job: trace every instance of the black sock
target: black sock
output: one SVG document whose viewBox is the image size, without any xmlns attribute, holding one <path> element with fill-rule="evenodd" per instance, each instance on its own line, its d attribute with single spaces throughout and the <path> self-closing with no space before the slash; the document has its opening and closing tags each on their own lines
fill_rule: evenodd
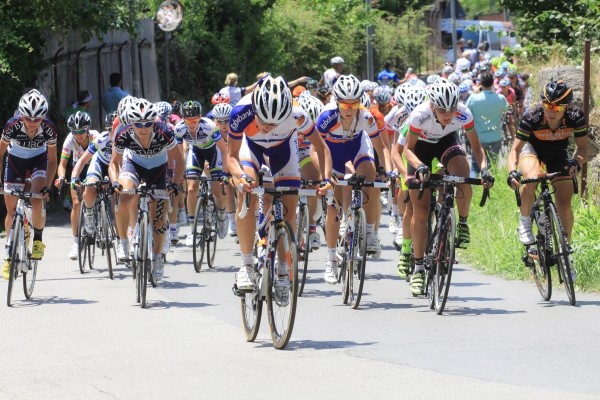
<svg viewBox="0 0 600 400">
<path fill-rule="evenodd" d="M 465 224 L 466 226 L 467 222 L 468 217 L 465 217 L 459 216 L 459 223 L 461 224 Z"/>
<path fill-rule="evenodd" d="M 39 230 L 34 228 L 34 235 L 33 240 L 36 241 L 42 241 L 43 229 L 44 228 L 40 229 Z"/>
</svg>

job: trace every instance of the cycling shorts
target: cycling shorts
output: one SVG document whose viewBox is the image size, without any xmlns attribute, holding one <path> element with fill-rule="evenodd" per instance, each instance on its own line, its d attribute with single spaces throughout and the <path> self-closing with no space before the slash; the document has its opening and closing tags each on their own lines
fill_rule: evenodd
<svg viewBox="0 0 600 400">
<path fill-rule="evenodd" d="M 87 182 L 90 178 L 94 178 L 97 182 L 101 180 L 108 175 L 108 164 L 106 164 L 100 156 L 100 152 L 96 152 L 92 158 L 87 169 L 87 174 L 83 175 Z"/>
<path fill-rule="evenodd" d="M 519 155 L 519 159 L 530 157 L 534 157 L 546 165 L 546 169 L 548 173 L 559 172 L 564 171 L 567 166 L 567 162 L 569 158 L 568 144 L 568 140 L 561 141 L 548 141 L 546 142 L 538 141 L 535 145 L 528 141 L 524 146 Z"/>
<path fill-rule="evenodd" d="M 185 177 L 201 177 L 205 164 L 208 161 L 211 177 L 215 178 L 220 176 L 221 168 L 217 168 L 218 155 L 216 146 L 204 149 L 194 146 L 189 149 L 186 158 L 186 166 Z"/>
<path fill-rule="evenodd" d="M 298 153 L 300 168 L 301 168 L 308 164 L 312 162 L 312 160 L 310 154 L 310 146 L 308 147 L 302 147 L 298 149 Z"/>
<path fill-rule="evenodd" d="M 300 187 L 300 168 L 298 156 L 297 133 L 293 133 L 291 136 L 278 145 L 269 148 L 265 148 L 248 139 L 244 136 L 240 150 L 239 157 L 242 166 L 253 168 L 257 175 L 261 165 L 268 165 L 274 180 L 275 187 L 285 186 L 296 187 Z"/>
<path fill-rule="evenodd" d="M 367 161 L 374 162 L 374 153 L 372 144 L 370 139 L 366 133 L 362 130 L 361 134 L 346 142 L 334 142 L 326 141 L 331 153 L 333 172 L 342 177 L 345 173 L 345 163 L 351 160 L 355 169 L 356 170 L 360 164 Z"/>
<path fill-rule="evenodd" d="M 132 181 L 137 187 L 142 181 L 146 183 L 149 188 L 153 186 L 157 189 L 166 189 L 167 181 L 166 172 L 167 174 L 167 163 L 151 168 L 145 168 L 128 158 L 124 158 L 122 163 L 121 170 L 119 174 L 119 180 L 124 179 Z"/>
<path fill-rule="evenodd" d="M 24 190 L 25 184 L 25 179 L 29 177 L 32 181 L 35 179 L 46 179 L 47 175 L 48 161 L 47 151 L 30 158 L 23 158 L 17 157 L 8 153 L 6 161 L 4 177 L 4 191 Z"/>
<path fill-rule="evenodd" d="M 432 171 L 436 169 L 437 166 L 431 165 L 436 157 L 444 166 L 448 165 L 450 160 L 456 156 L 462 156 L 466 157 L 466 154 L 458 139 L 456 132 L 443 137 L 436 143 L 432 143 L 418 140 L 413 151 L 422 163 L 430 167 Z M 409 164 L 407 166 L 407 173 L 410 177 L 414 176 L 416 168 Z"/>
</svg>

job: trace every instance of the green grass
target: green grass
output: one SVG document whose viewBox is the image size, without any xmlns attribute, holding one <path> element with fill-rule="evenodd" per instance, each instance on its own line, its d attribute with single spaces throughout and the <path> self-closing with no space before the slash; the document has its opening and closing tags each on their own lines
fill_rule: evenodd
<svg viewBox="0 0 600 400">
<path fill-rule="evenodd" d="M 471 236 L 471 242 L 468 249 L 460 254 L 462 259 L 487 273 L 499 275 L 507 279 L 530 280 L 532 276 L 521 260 L 524 253 L 524 248 L 518 240 L 517 227 L 519 220 L 519 211 L 516 204 L 514 192 L 506 184 L 507 172 L 503 170 L 495 173 L 496 183 L 491 192 L 491 197 L 483 208 L 478 207 L 482 191 L 481 187 L 474 187 L 474 194 L 470 211 L 469 224 Z M 575 223 L 572 240 L 572 245 L 575 250 L 574 259 L 578 273 L 578 277 L 576 283 L 577 289 L 587 291 L 600 291 L 600 208 L 596 205 L 582 206 L 580 197 L 574 197 L 573 204 L 573 209 L 575 216 Z"/>
</svg>

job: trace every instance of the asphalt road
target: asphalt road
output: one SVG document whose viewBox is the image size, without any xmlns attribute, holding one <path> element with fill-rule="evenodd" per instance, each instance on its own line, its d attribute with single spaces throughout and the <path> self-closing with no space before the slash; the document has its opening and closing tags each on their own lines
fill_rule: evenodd
<svg viewBox="0 0 600 400">
<path fill-rule="evenodd" d="M 312 253 L 305 295 L 300 301 L 293 335 L 286 351 L 273 349 L 265 317 L 257 341 L 247 344 L 241 328 L 240 301 L 230 291 L 239 262 L 239 251 L 231 237 L 219 243 L 215 270 L 193 271 L 191 250 L 180 246 L 169 254 L 165 277 L 157 289 L 148 289 L 149 309 L 141 309 L 135 302 L 135 290 L 130 271 L 120 266 L 113 281 L 108 279 L 104 260 L 98 258 L 96 271 L 81 275 L 76 262 L 66 258 L 71 241 L 66 212 L 58 211 L 49 216 L 49 227 L 45 229 L 46 255 L 41 263 L 33 300 L 25 301 L 20 289 L 13 296 L 16 304 L 8 309 L 5 299 L 0 302 L 0 338 L 3 344 L 0 359 L 0 399 L 142 399 L 258 398 L 277 397 L 297 399 L 313 398 L 432 399 L 576 399 L 600 398 L 599 295 L 578 293 L 577 307 L 569 306 L 565 292 L 556 287 L 551 302 L 542 302 L 533 282 L 507 281 L 483 274 L 464 265 L 456 266 L 449 300 L 444 315 L 438 316 L 428 308 L 427 299 L 413 298 L 406 283 L 395 276 L 396 250 L 386 245 L 381 260 L 367 263 L 368 275 L 360 309 L 353 310 L 341 303 L 338 286 L 327 285 L 322 279 L 326 249 Z M 392 237 L 384 224 L 381 231 L 384 243 L 391 243 Z M 2 282 L 0 292 L 5 296 L 7 284 Z"/>
</svg>

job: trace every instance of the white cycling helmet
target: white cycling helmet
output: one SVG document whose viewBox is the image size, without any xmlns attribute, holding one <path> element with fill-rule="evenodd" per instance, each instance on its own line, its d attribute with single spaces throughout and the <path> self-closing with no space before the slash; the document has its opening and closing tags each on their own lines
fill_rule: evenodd
<svg viewBox="0 0 600 400">
<path fill-rule="evenodd" d="M 143 98 L 139 98 L 132 101 L 129 105 L 126 111 L 126 116 L 129 123 L 132 123 L 142 121 L 151 121 L 155 120 L 158 115 L 157 111 L 153 104 L 149 101 Z"/>
<path fill-rule="evenodd" d="M 458 86 L 446 79 L 442 78 L 428 88 L 428 96 L 432 104 L 436 107 L 448 110 L 457 106 L 460 98 L 460 94 Z"/>
<path fill-rule="evenodd" d="M 165 101 L 160 101 L 154 104 L 154 105 L 161 120 L 166 121 L 164 120 L 168 119 L 172 112 L 172 108 L 171 104 Z"/>
<path fill-rule="evenodd" d="M 453 72 L 448 76 L 447 80 L 456 84 L 458 84 L 459 83 L 461 79 L 459 74 L 455 72 Z"/>
<path fill-rule="evenodd" d="M 342 57 L 336 56 L 337 57 L 333 57 L 330 61 L 332 65 L 337 64 L 342 64 L 344 63 L 344 59 Z"/>
<path fill-rule="evenodd" d="M 337 100 L 351 100 L 360 99 L 363 93 L 363 89 L 361 88 L 360 81 L 353 75 L 341 75 L 334 84 L 333 89 L 333 93 Z"/>
<path fill-rule="evenodd" d="M 129 107 L 129 106 L 136 98 L 133 96 L 128 95 L 119 101 L 117 108 L 117 116 L 119 119 L 120 124 L 124 125 L 128 125 L 129 121 L 127 115 L 127 111 Z"/>
<path fill-rule="evenodd" d="M 69 116 L 67 123 L 68 128 L 72 131 L 91 127 L 91 119 L 90 115 L 86 112 L 82 111 L 77 111 L 77 112 Z"/>
<path fill-rule="evenodd" d="M 367 93 L 363 93 L 363 94 L 361 97 L 360 101 L 363 106 L 368 109 L 371 107 L 371 100 Z"/>
<path fill-rule="evenodd" d="M 48 111 L 48 103 L 44 95 L 42 95 L 37 89 L 32 89 L 21 97 L 18 108 L 19 114 L 24 117 L 41 118 L 45 117 Z"/>
<path fill-rule="evenodd" d="M 387 86 L 380 86 L 374 90 L 373 95 L 374 98 L 378 104 L 386 104 L 390 102 L 392 97 L 392 93 L 389 87 Z"/>
<path fill-rule="evenodd" d="M 371 87 L 371 81 L 369 80 L 363 80 L 359 83 L 364 92 L 372 90 Z"/>
<path fill-rule="evenodd" d="M 213 118 L 216 119 L 223 119 L 228 118 L 231 112 L 233 107 L 228 103 L 219 103 L 214 106 L 214 107 L 212 111 Z"/>
<path fill-rule="evenodd" d="M 440 76 L 436 74 L 430 74 L 432 75 L 428 75 L 426 79 L 426 83 L 429 85 L 433 84 L 439 80 L 440 78 Z"/>
<path fill-rule="evenodd" d="M 252 96 L 254 110 L 256 114 L 264 123 L 271 124 L 279 124 L 288 118 L 292 111 L 292 95 L 288 86 L 282 77 L 274 78 L 270 75 L 263 78 L 255 89 Z"/>
<path fill-rule="evenodd" d="M 313 96 L 303 96 L 298 99 L 300 105 L 307 114 L 313 123 L 316 124 L 319 116 L 323 108 L 323 104 L 320 100 Z"/>
<path fill-rule="evenodd" d="M 93 142 L 97 150 L 104 150 L 110 141 L 109 132 L 107 131 L 103 131 L 105 132 L 100 133 L 94 137 Z"/>
<path fill-rule="evenodd" d="M 419 105 L 424 102 L 427 98 L 427 93 L 425 89 L 421 87 L 417 87 L 413 86 L 407 90 L 404 96 L 404 105 L 407 112 L 411 112 Z"/>
<path fill-rule="evenodd" d="M 406 83 L 399 86 L 395 89 L 394 97 L 394 101 L 398 104 L 400 105 L 404 105 L 404 97 L 409 89 L 413 86 Z"/>
</svg>

